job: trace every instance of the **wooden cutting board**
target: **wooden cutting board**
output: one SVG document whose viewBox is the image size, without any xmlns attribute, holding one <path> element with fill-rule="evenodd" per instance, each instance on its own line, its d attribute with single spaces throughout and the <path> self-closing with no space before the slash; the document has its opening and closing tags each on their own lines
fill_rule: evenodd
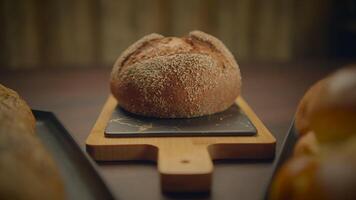
<svg viewBox="0 0 356 200">
<path fill-rule="evenodd" d="M 263 124 L 258 118 L 242 97 L 237 98 L 236 103 L 239 108 L 244 112 L 257 130 L 257 134 L 245 136 L 206 136 L 202 137 L 196 136 L 179 137 L 175 136 L 169 137 L 105 137 L 105 130 L 118 103 L 114 97 L 110 95 L 104 106 L 102 111 L 86 141 L 86 150 L 96 161 L 135 160 L 148 160 L 157 161 L 159 173 L 160 173 L 162 190 L 166 192 L 204 192 L 209 191 L 211 187 L 213 168 L 212 160 L 217 159 L 269 159 L 274 157 L 276 140 Z"/>
</svg>

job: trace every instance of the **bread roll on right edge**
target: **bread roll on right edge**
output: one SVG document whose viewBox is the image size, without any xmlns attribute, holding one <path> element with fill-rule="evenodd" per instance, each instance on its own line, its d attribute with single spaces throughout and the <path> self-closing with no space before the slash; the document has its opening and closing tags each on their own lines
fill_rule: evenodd
<svg viewBox="0 0 356 200">
<path fill-rule="evenodd" d="M 320 142 L 327 143 L 332 143 L 345 140 L 352 136 L 356 136 L 356 66 L 348 67 L 337 71 L 327 78 L 327 80 L 320 89 L 319 95 L 310 100 L 310 128 L 314 131 L 317 138 Z"/>
<path fill-rule="evenodd" d="M 114 65 L 110 83 L 111 91 L 118 101 L 120 106 L 131 113 L 150 117 L 167 118 L 188 118 L 202 116 L 224 111 L 234 103 L 241 90 L 241 77 L 239 68 L 233 56 L 221 41 L 214 37 L 200 31 L 192 31 L 186 36 L 181 38 L 173 37 L 164 37 L 158 34 L 151 34 L 144 37 L 135 43 L 122 53 Z"/>
<path fill-rule="evenodd" d="M 309 131 L 313 131 L 318 141 L 323 142 L 332 143 L 343 140 L 351 136 L 356 136 L 356 66 L 350 66 L 339 70 L 315 84 L 306 94 L 301 101 L 296 114 L 296 127 L 300 134 L 303 134 Z"/>
</svg>

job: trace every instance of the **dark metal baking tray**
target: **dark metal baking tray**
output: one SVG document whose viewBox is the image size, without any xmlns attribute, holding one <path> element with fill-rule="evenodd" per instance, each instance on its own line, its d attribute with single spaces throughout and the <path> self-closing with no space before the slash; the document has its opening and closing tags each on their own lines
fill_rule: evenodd
<svg viewBox="0 0 356 200">
<path fill-rule="evenodd" d="M 89 160 L 87 156 L 82 151 L 71 136 L 61 124 L 55 116 L 55 115 L 49 112 L 39 111 L 33 111 L 37 121 L 36 126 L 39 137 L 45 146 L 52 155 L 59 168 L 62 177 L 65 184 L 67 199 L 71 200 L 78 199 L 84 199 L 88 200 L 95 199 L 114 199 L 110 191 L 99 175 L 93 162 Z"/>
<path fill-rule="evenodd" d="M 276 164 L 275 171 L 277 171 L 280 166 L 290 157 L 292 156 L 293 150 L 298 138 L 298 134 L 295 129 L 294 124 L 293 122 L 284 141 L 282 145 L 282 150 L 279 156 Z"/>
<path fill-rule="evenodd" d="M 144 117 L 132 114 L 119 107 L 115 109 L 107 126 L 105 132 L 105 137 L 148 137 L 171 136 L 251 136 L 256 134 L 257 130 L 242 110 L 235 104 L 225 111 L 211 115 L 203 116 L 204 117 L 188 118 L 167 119 Z"/>
<path fill-rule="evenodd" d="M 278 156 L 277 154 L 276 160 L 274 164 L 273 170 L 273 174 L 271 177 L 269 186 L 266 191 L 266 195 L 265 199 L 268 199 L 269 190 L 277 171 L 286 160 L 292 156 L 293 150 L 298 138 L 298 134 L 296 130 L 294 124 L 294 120 L 290 127 L 286 137 L 285 138 L 282 144 L 281 150 L 279 154 Z"/>
</svg>

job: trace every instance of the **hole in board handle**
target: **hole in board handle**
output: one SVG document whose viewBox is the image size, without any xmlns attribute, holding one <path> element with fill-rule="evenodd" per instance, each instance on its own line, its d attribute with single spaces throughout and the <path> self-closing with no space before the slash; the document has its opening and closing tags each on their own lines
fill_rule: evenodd
<svg viewBox="0 0 356 200">
<path fill-rule="evenodd" d="M 183 159 L 182 161 L 181 159 L 181 163 L 186 164 L 190 163 L 191 162 L 187 159 Z"/>
</svg>

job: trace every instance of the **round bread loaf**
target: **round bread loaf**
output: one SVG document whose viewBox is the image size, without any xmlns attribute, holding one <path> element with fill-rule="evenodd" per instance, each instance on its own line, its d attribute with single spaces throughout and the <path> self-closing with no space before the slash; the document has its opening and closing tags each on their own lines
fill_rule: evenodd
<svg viewBox="0 0 356 200">
<path fill-rule="evenodd" d="M 310 131 L 314 132 L 317 139 L 321 142 L 334 142 L 343 140 L 351 136 L 356 136 L 356 67 L 347 67 L 336 72 L 316 83 L 306 94 L 301 101 L 297 109 L 295 125 L 298 131 L 302 135 Z"/>
<path fill-rule="evenodd" d="M 0 199 L 22 199 L 26 200 L 45 199 L 65 199 L 64 187 L 58 170 L 50 155 L 41 143 L 36 134 L 35 129 L 35 119 L 30 109 L 25 102 L 19 96 L 16 92 L 1 85 L 0 86 Z"/>
<path fill-rule="evenodd" d="M 232 105 L 237 97 L 240 93 L 241 85 L 241 79 L 239 67 L 236 62 L 233 56 L 221 41 L 212 36 L 200 31 L 192 31 L 186 36 L 181 38 L 173 37 L 164 37 L 158 34 L 151 34 L 144 37 L 135 43 L 120 55 L 113 67 L 110 84 L 112 93 L 119 102 L 119 105 L 127 111 L 140 115 L 152 117 L 167 118 L 188 118 L 211 114 L 223 111 Z"/>
<path fill-rule="evenodd" d="M 320 89 L 319 94 L 310 100 L 309 105 L 310 109 L 309 110 L 310 128 L 314 131 L 317 138 L 320 142 L 335 142 L 344 140 L 352 136 L 356 136 L 356 66 L 352 67 L 349 67 L 339 70 L 328 77 L 327 80 Z"/>
</svg>

